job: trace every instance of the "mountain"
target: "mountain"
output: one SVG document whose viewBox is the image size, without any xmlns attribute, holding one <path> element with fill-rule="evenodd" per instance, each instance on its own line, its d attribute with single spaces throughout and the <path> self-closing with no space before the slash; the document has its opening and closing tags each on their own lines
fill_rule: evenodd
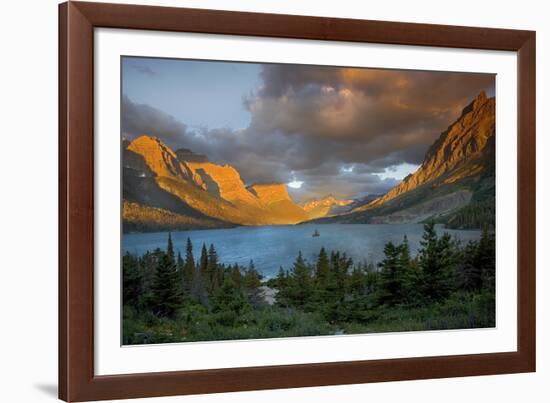
<svg viewBox="0 0 550 403">
<path fill-rule="evenodd" d="M 300 206 L 290 198 L 285 184 L 277 183 L 246 185 L 238 170 L 229 164 L 220 165 L 209 161 L 207 157 L 187 149 L 172 150 L 158 138 L 145 135 L 123 143 L 123 231 L 140 231 L 230 227 L 237 225 L 259 225 L 292 224 L 312 221 L 318 223 L 408 223 L 434 219 L 451 227 L 462 228 L 479 228 L 486 225 L 494 225 L 495 177 L 495 98 L 488 98 L 483 91 L 464 109 L 458 119 L 449 126 L 429 148 L 420 167 L 387 193 L 378 197 L 368 196 L 353 200 L 340 200 L 331 195 L 318 200 L 311 200 Z"/>
<path fill-rule="evenodd" d="M 237 205 L 244 204 L 256 207 L 260 207 L 259 201 L 245 186 L 238 171 L 233 167 L 227 164 L 223 166 L 208 162 L 198 163 L 197 162 L 183 161 L 191 172 L 193 183 L 217 197 Z"/>
<path fill-rule="evenodd" d="M 295 224 L 306 220 L 309 218 L 306 212 L 289 197 L 286 185 L 278 183 L 270 184 L 258 184 L 248 187 L 248 190 L 257 197 L 263 209 L 267 211 L 272 215 L 271 220 L 273 224 Z"/>
<path fill-rule="evenodd" d="M 353 198 L 352 203 L 345 206 L 332 208 L 335 214 L 342 214 L 347 213 L 366 205 L 379 198 L 383 196 L 383 194 L 368 194 L 368 195 L 354 199 Z"/>
<path fill-rule="evenodd" d="M 355 208 L 349 213 L 333 217 L 321 219 L 317 222 L 372 223 L 396 223 L 419 222 L 429 219 L 433 219 L 457 227 L 477 227 L 483 221 L 494 219 L 495 169 L 495 97 L 489 98 L 482 91 L 469 105 L 464 108 L 459 118 L 446 129 L 426 152 L 422 165 L 414 173 L 409 175 L 399 184 L 384 195 L 364 205 Z"/>
<path fill-rule="evenodd" d="M 175 152 L 157 137 L 141 136 L 126 144 L 123 153 L 123 225 L 125 231 L 141 231 L 167 229 L 183 229 L 225 227 L 239 225 L 293 224 L 308 219 L 307 213 L 290 199 L 284 184 L 258 184 L 247 188 L 236 169 L 228 164 L 220 165 L 209 162 L 206 157 L 186 149 L 180 149 Z"/>
<path fill-rule="evenodd" d="M 312 219 L 323 217 L 331 215 L 338 214 L 344 211 L 346 211 L 341 208 L 351 205 L 355 200 L 343 200 L 335 198 L 333 195 L 329 195 L 324 198 L 320 199 L 316 199 L 310 200 L 303 204 L 302 207 L 307 213 L 309 218 Z"/>
<path fill-rule="evenodd" d="M 182 148 L 175 150 L 176 157 L 177 155 L 178 160 L 182 161 L 197 162 L 208 162 L 208 160 L 207 156 L 200 154 L 195 153 L 192 151 L 188 149 Z"/>
</svg>

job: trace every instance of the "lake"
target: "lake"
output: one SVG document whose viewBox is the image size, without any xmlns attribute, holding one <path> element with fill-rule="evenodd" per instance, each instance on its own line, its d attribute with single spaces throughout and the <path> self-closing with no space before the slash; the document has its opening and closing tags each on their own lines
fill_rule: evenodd
<svg viewBox="0 0 550 403">
<path fill-rule="evenodd" d="M 408 237 L 411 253 L 414 257 L 420 247 L 420 242 L 423 231 L 423 224 L 306 224 L 305 225 L 247 226 L 225 229 L 180 231 L 171 233 L 175 250 L 185 256 L 185 248 L 187 237 L 191 238 L 195 260 L 200 256 L 200 249 L 203 243 L 207 245 L 214 244 L 221 262 L 227 264 L 237 263 L 246 267 L 252 259 L 256 267 L 267 278 L 275 276 L 280 266 L 289 270 L 300 250 L 307 260 L 311 262 L 315 261 L 321 247 L 325 247 L 327 251 L 338 250 L 346 253 L 356 261 L 379 262 L 383 257 L 384 244 L 390 241 L 400 244 L 404 235 Z M 123 235 L 123 251 L 141 255 L 156 248 L 166 249 L 168 232 L 158 232 L 156 233 L 135 233 Z M 464 242 L 480 239 L 480 230 L 450 230 L 436 225 L 438 234 L 446 232 Z M 318 237 L 312 236 L 316 229 L 319 233 Z"/>
</svg>

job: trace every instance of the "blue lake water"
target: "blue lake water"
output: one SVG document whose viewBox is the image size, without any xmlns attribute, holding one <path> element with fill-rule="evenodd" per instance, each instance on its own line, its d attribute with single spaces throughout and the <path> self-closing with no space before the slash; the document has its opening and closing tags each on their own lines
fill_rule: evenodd
<svg viewBox="0 0 550 403">
<path fill-rule="evenodd" d="M 193 244 L 195 259 L 200 255 L 200 248 L 204 242 L 207 246 L 214 244 L 221 263 L 247 265 L 252 259 L 256 267 L 266 277 L 275 276 L 280 266 L 286 269 L 290 268 L 300 250 L 306 260 L 315 261 L 321 247 L 325 247 L 326 251 L 337 250 L 346 253 L 356 261 L 379 262 L 383 257 L 384 244 L 389 241 L 400 243 L 406 234 L 413 256 L 418 251 L 423 230 L 423 224 L 324 224 L 318 225 L 297 225 L 242 227 L 226 229 L 200 230 L 172 232 L 174 248 L 184 256 L 186 241 L 189 236 Z M 168 232 L 158 232 L 156 233 L 123 234 L 123 251 L 138 254 L 157 248 L 166 249 Z M 480 230 L 452 230 L 437 226 L 437 232 L 441 234 L 446 232 L 464 242 L 480 239 Z M 320 236 L 311 237 L 315 230 L 319 230 Z"/>
</svg>

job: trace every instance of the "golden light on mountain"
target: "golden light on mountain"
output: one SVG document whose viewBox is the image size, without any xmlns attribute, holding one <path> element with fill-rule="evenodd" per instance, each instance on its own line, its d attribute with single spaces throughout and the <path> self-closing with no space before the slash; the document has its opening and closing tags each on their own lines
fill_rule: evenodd
<svg viewBox="0 0 550 403">
<path fill-rule="evenodd" d="M 488 98 L 483 91 L 463 110 L 459 118 L 446 129 L 427 151 L 423 162 L 417 170 L 403 179 L 401 183 L 381 197 L 358 200 L 341 200 L 331 195 L 307 202 L 300 206 L 289 195 L 287 187 L 299 188 L 303 183 L 295 178 L 289 183 L 262 183 L 245 186 L 246 181 L 235 167 L 229 164 L 222 165 L 210 162 L 205 155 L 195 154 L 192 150 L 182 149 L 175 152 L 158 138 L 143 135 L 130 142 L 124 152 L 124 220 L 129 228 L 206 228 L 236 225 L 255 225 L 294 224 L 311 220 L 326 222 L 396 222 L 418 222 L 433 216 L 445 214 L 470 204 L 474 200 L 494 197 L 494 164 L 495 98 Z M 354 171 L 352 165 L 344 168 L 349 172 Z"/>
<path fill-rule="evenodd" d="M 381 197 L 375 200 L 368 205 L 357 209 L 360 211 L 379 206 L 403 194 L 430 182 L 443 178 L 442 183 L 451 183 L 468 176 L 478 174 L 481 170 L 480 166 L 475 169 L 466 167 L 470 164 L 475 164 L 476 159 L 483 158 L 489 141 L 495 137 L 495 98 L 487 98 L 485 92 L 481 92 L 463 111 L 460 117 L 444 131 L 432 146 L 428 149 L 424 161 L 417 171 L 407 177 L 397 186 Z M 444 177 L 451 174 L 449 178 Z"/>
</svg>

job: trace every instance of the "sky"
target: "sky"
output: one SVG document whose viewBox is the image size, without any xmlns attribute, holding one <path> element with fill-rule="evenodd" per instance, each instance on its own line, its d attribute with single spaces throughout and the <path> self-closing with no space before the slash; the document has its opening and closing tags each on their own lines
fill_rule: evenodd
<svg viewBox="0 0 550 403">
<path fill-rule="evenodd" d="M 396 70 L 300 65 L 269 64 L 128 57 L 122 58 L 122 135 L 129 139 L 145 134 L 158 137 L 174 149 L 183 148 L 205 155 L 214 163 L 232 165 L 239 171 L 245 184 L 266 183 L 286 183 L 292 197 L 299 202 L 332 194 L 337 197 L 352 198 L 384 193 L 419 167 L 428 148 L 448 126 L 459 117 L 463 108 L 483 90 L 490 96 L 495 96 L 495 75 L 487 74 Z"/>
</svg>

